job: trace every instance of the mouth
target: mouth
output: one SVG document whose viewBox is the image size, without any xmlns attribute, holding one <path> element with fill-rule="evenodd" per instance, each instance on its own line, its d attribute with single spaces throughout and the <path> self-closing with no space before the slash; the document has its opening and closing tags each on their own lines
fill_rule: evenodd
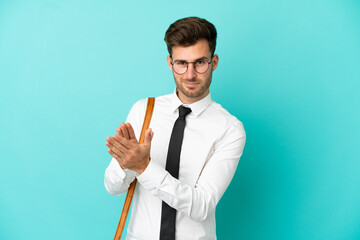
<svg viewBox="0 0 360 240">
<path fill-rule="evenodd" d="M 185 82 L 186 87 L 190 88 L 194 88 L 198 86 L 200 84 L 197 82 Z"/>
</svg>

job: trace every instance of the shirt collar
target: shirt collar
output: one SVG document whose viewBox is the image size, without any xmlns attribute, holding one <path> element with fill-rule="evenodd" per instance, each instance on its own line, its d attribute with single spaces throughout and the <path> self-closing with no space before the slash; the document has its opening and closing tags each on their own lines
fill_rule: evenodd
<svg viewBox="0 0 360 240">
<path fill-rule="evenodd" d="M 176 87 L 172 95 L 171 104 L 171 108 L 172 112 L 175 112 L 178 108 L 181 105 L 191 108 L 192 112 L 188 115 L 194 115 L 192 116 L 198 117 L 210 104 L 212 100 L 211 101 L 211 97 L 210 92 L 207 96 L 200 100 L 194 103 L 190 104 L 185 104 L 181 102 L 176 93 Z"/>
</svg>

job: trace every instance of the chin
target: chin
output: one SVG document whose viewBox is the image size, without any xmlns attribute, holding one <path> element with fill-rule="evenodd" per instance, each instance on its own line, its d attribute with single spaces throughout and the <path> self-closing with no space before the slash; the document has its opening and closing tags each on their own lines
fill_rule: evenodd
<svg viewBox="0 0 360 240">
<path fill-rule="evenodd" d="M 205 93 L 202 93 L 197 91 L 193 91 L 189 90 L 191 91 L 186 91 L 184 95 L 190 98 L 196 98 L 200 97 Z"/>
</svg>

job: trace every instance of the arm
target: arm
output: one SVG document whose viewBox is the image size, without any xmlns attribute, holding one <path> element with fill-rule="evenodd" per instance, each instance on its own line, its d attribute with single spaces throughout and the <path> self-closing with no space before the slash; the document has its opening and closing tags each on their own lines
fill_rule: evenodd
<svg viewBox="0 0 360 240">
<path fill-rule="evenodd" d="M 172 207 L 185 214 L 195 221 L 202 221 L 206 219 L 209 214 L 213 212 L 220 199 L 233 178 L 239 160 L 242 154 L 245 142 L 245 132 L 241 123 L 236 121 L 228 130 L 222 139 L 215 143 L 214 152 L 208 160 L 201 173 L 195 186 L 188 185 L 171 176 L 167 171 L 153 161 L 151 161 L 145 171 L 137 177 L 140 184 L 154 195 L 158 197 Z"/>
<path fill-rule="evenodd" d="M 110 194 L 115 195 L 120 195 L 126 192 L 129 186 L 135 177 L 135 172 L 123 166 L 121 166 L 119 156 L 110 151 L 109 152 L 113 157 L 110 163 L 105 172 L 104 180 L 104 184 L 106 189 Z M 131 109 L 126 120 L 133 123 L 136 132 L 140 123 L 141 125 L 140 119 L 140 115 L 141 109 L 140 104 L 138 101 Z M 120 128 L 117 128 L 117 135 L 125 138 L 130 140 L 130 135 L 129 135 L 125 124 L 121 123 Z M 108 136 L 106 145 L 109 147 L 109 138 Z M 135 133 L 132 137 L 136 139 Z"/>
<path fill-rule="evenodd" d="M 129 187 L 131 183 L 135 178 L 135 172 L 128 169 L 122 169 L 119 164 L 117 160 L 113 157 L 108 167 L 105 172 L 104 184 L 106 189 L 110 194 L 115 195 L 120 195 L 126 192 Z"/>
</svg>

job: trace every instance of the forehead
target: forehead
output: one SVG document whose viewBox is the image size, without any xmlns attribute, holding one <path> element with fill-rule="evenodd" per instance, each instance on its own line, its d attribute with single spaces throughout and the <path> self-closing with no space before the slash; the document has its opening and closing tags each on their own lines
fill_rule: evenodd
<svg viewBox="0 0 360 240">
<path fill-rule="evenodd" d="M 207 40 L 199 40 L 196 44 L 189 46 L 176 46 L 172 48 L 172 58 L 175 60 L 179 60 L 179 59 L 183 60 L 192 61 L 203 57 L 210 58 L 211 56 L 209 45 Z"/>
</svg>

